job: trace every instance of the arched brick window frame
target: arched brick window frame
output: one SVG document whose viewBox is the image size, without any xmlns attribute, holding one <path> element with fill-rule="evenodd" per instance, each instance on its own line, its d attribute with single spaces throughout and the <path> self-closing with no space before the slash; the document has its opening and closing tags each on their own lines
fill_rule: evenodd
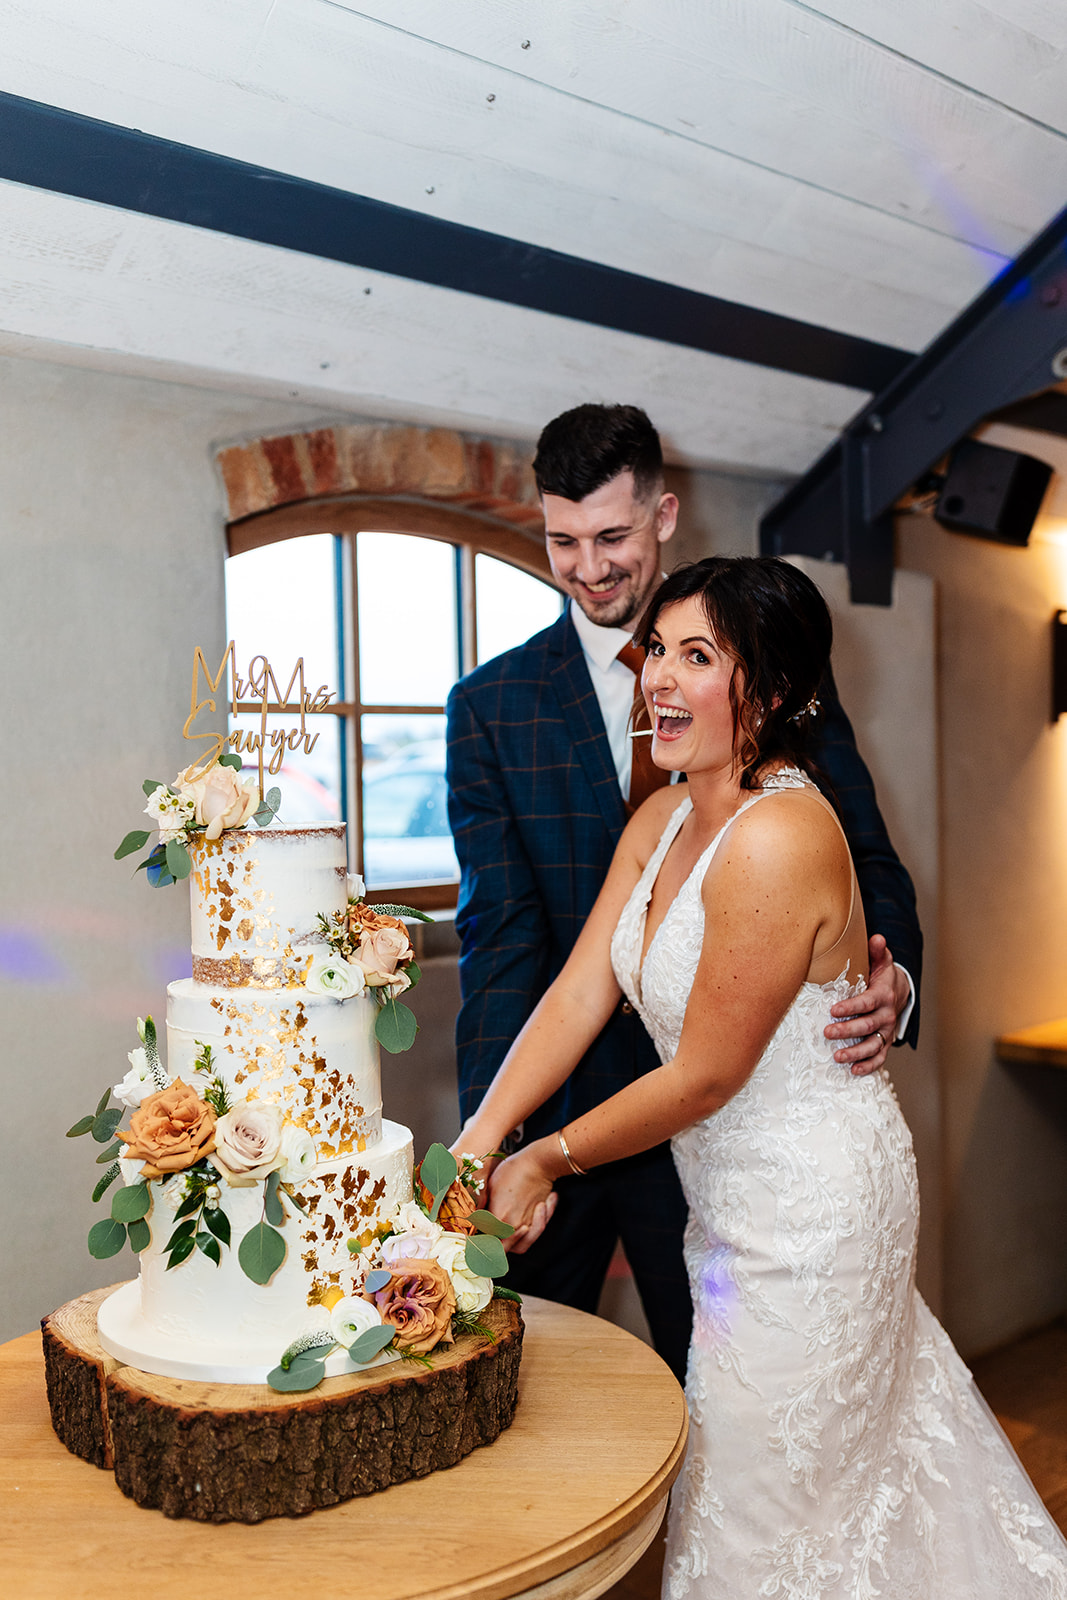
<svg viewBox="0 0 1067 1600">
<path fill-rule="evenodd" d="M 435 538 L 460 547 L 464 576 L 462 591 L 469 624 L 474 615 L 474 555 L 484 551 L 546 581 L 552 581 L 543 539 L 543 519 L 529 462 L 532 448 L 447 430 L 398 425 L 340 424 L 299 433 L 289 433 L 220 447 L 215 454 L 225 496 L 227 552 L 234 556 L 275 541 L 316 533 L 354 533 L 370 529 Z M 454 887 L 410 889 L 411 903 L 432 909 L 454 903 Z M 469 646 L 474 628 L 464 627 L 464 672 L 474 665 Z"/>
</svg>

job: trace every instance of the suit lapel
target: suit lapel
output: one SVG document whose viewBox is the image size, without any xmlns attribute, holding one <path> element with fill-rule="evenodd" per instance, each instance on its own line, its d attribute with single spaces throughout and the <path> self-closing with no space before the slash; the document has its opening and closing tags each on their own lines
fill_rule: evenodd
<svg viewBox="0 0 1067 1600">
<path fill-rule="evenodd" d="M 583 768 L 606 826 L 613 840 L 617 840 L 626 823 L 626 813 L 602 716 L 578 637 L 567 611 L 554 628 L 550 646 L 550 675 L 571 739 L 574 754 Z"/>
</svg>

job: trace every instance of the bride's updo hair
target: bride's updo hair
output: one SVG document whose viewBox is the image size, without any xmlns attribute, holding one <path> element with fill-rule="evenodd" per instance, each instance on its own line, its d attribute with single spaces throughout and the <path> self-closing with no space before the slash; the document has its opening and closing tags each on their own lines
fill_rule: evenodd
<svg viewBox="0 0 1067 1600">
<path fill-rule="evenodd" d="M 786 761 L 814 776 L 816 770 L 808 754 L 814 722 L 819 713 L 815 701 L 830 659 L 833 627 L 827 605 L 814 583 L 791 563 L 772 557 L 713 557 L 680 567 L 654 592 L 634 635 L 635 643 L 648 650 L 661 611 L 676 603 L 694 598 L 700 602 L 718 647 L 740 667 L 729 688 L 744 789 L 758 788 L 759 773 L 768 763 Z"/>
</svg>

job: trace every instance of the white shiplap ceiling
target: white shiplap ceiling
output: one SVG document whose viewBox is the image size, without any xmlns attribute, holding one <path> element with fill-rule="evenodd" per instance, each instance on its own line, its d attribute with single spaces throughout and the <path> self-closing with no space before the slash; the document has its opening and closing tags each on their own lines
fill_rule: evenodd
<svg viewBox="0 0 1067 1600">
<path fill-rule="evenodd" d="M 922 349 L 1067 201 L 1067 4 L 1054 0 L 670 0 L 309 0 L 0 0 L 1 92 L 903 350 Z M 659 422 L 677 459 L 771 473 L 803 471 L 867 397 L 865 392 L 288 250 L 12 182 L 0 183 L 0 348 L 300 399 L 330 410 L 442 420 L 525 438 L 562 407 L 589 398 L 638 400 Z"/>
</svg>

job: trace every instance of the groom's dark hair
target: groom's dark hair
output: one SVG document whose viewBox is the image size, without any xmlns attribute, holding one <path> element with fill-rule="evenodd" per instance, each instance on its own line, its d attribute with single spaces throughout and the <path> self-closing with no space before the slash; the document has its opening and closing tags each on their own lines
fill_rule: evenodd
<svg viewBox="0 0 1067 1600">
<path fill-rule="evenodd" d="M 659 435 L 645 412 L 636 406 L 586 403 L 561 414 L 546 425 L 540 436 L 532 468 L 540 495 L 548 493 L 577 502 L 629 469 L 633 474 L 636 498 L 644 500 L 663 485 L 663 459 Z"/>
<path fill-rule="evenodd" d="M 740 666 L 729 688 L 736 732 L 741 731 L 742 788 L 757 788 L 760 769 L 772 760 L 787 761 L 820 778 L 808 753 L 821 684 L 829 668 L 833 626 L 824 598 L 813 582 L 793 564 L 773 557 L 714 557 L 680 567 L 653 593 L 634 636 L 634 642 L 648 651 L 660 612 L 674 603 L 692 598 L 699 599 L 717 645 Z"/>
</svg>

